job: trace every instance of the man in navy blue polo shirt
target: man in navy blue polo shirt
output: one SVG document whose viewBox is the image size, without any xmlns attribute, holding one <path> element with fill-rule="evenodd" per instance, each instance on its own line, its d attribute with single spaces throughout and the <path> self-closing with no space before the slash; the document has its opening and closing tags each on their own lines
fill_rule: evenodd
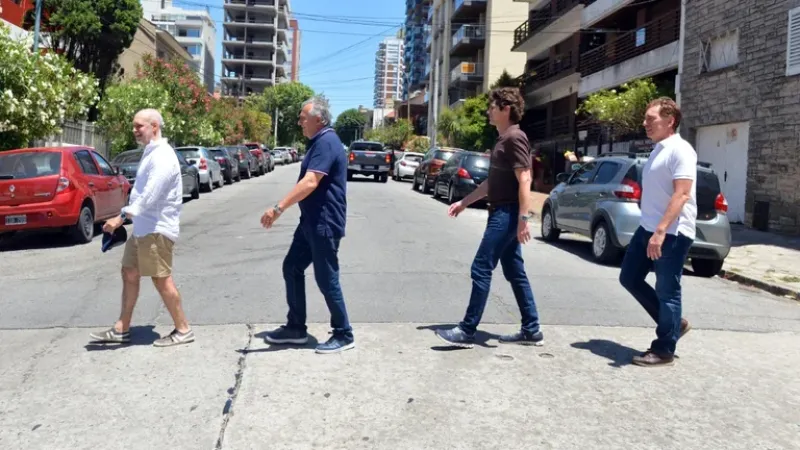
<svg viewBox="0 0 800 450">
<path fill-rule="evenodd" d="M 286 197 L 264 213 L 261 220 L 263 226 L 268 230 L 286 209 L 298 202 L 301 212 L 300 222 L 295 232 L 293 241 L 283 263 L 283 274 L 285 281 L 289 311 L 286 325 L 266 334 L 265 341 L 272 344 L 305 344 L 308 340 L 306 321 L 305 271 L 312 263 L 317 284 L 325 299 L 331 316 L 332 337 L 326 342 L 317 346 L 316 353 L 335 353 L 356 347 L 339 280 L 338 250 L 341 239 L 345 236 L 346 208 L 347 159 L 341 140 L 330 126 L 331 116 L 326 100 L 316 97 L 304 103 L 300 115 L 299 122 L 304 134 L 309 140 L 297 184 Z"/>
</svg>

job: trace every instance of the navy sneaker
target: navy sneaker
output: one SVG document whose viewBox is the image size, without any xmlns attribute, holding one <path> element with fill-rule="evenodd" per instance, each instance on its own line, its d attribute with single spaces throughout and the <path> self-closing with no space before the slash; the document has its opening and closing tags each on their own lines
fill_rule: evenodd
<svg viewBox="0 0 800 450">
<path fill-rule="evenodd" d="M 437 337 L 454 346 L 464 348 L 471 348 L 474 346 L 475 338 L 474 334 L 469 335 L 458 326 L 454 327 L 454 328 L 446 330 L 437 330 L 435 333 Z"/>
<path fill-rule="evenodd" d="M 308 343 L 308 336 L 307 332 L 303 331 L 289 329 L 282 325 L 280 328 L 266 333 L 265 338 L 265 342 L 272 344 L 289 344 L 302 345 Z"/>
<path fill-rule="evenodd" d="M 544 342 L 543 333 L 539 331 L 535 333 L 530 333 L 523 330 L 513 334 L 505 335 L 499 337 L 499 342 L 523 345 L 542 346 Z"/>
<path fill-rule="evenodd" d="M 316 353 L 323 354 L 330 354 L 344 351 L 355 348 L 355 343 L 353 337 L 343 337 L 333 335 L 327 342 L 320 344 L 316 347 Z"/>
</svg>

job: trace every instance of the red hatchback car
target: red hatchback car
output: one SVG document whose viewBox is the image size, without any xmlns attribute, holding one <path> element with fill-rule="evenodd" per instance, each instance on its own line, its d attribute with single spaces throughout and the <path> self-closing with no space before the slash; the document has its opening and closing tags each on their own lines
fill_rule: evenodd
<svg viewBox="0 0 800 450">
<path fill-rule="evenodd" d="M 0 237 L 21 230 L 30 230 L 60 228 L 67 232 L 77 243 L 89 243 L 93 238 L 96 224 L 119 214 L 121 208 L 127 204 L 131 186 L 125 177 L 112 167 L 106 159 L 91 148 L 81 147 L 50 147 L 24 149 L 0 152 Z"/>
</svg>

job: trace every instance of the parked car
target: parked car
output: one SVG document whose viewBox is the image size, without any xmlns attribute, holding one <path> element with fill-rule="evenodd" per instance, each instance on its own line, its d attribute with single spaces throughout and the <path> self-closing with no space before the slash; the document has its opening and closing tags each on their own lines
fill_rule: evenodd
<svg viewBox="0 0 800 450">
<path fill-rule="evenodd" d="M 258 163 L 258 167 L 255 173 L 257 177 L 265 174 L 271 170 L 270 166 L 270 162 L 271 158 L 268 157 L 269 150 L 264 148 L 261 144 L 257 143 L 247 143 L 243 145 L 248 148 L 250 152 L 256 159 Z"/>
<path fill-rule="evenodd" d="M 223 147 L 210 149 L 211 156 L 220 164 L 225 184 L 226 183 L 231 184 L 235 181 L 241 181 L 241 176 L 239 169 L 238 159 L 235 157 L 233 152 L 229 152 L 227 148 Z"/>
<path fill-rule="evenodd" d="M 430 193 L 435 179 L 441 169 L 448 160 L 457 152 L 463 151 L 463 149 L 446 147 L 434 147 L 427 152 L 424 157 L 415 170 L 413 177 L 412 190 L 420 189 L 423 193 Z"/>
<path fill-rule="evenodd" d="M 179 153 L 192 165 L 196 165 L 199 171 L 201 187 L 204 191 L 209 192 L 213 191 L 214 187 L 222 187 L 224 183 L 221 166 L 214 158 L 206 147 L 196 146 L 198 147 L 181 147 L 174 149 Z"/>
<path fill-rule="evenodd" d="M 286 165 L 292 163 L 293 159 L 291 154 L 288 148 L 284 147 L 275 147 L 271 152 L 272 156 L 275 160 L 276 164 Z"/>
<path fill-rule="evenodd" d="M 120 174 L 124 176 L 132 186 L 134 184 L 139 165 L 144 151 L 141 149 L 133 149 L 121 153 L 114 157 L 110 162 L 113 167 L 118 170 Z"/>
<path fill-rule="evenodd" d="M 31 230 L 61 228 L 77 243 L 88 243 L 93 239 L 96 224 L 116 216 L 127 203 L 131 185 L 105 158 L 91 148 L 78 146 L 74 147 L 50 147 L 13 150 L 0 153 L 0 236 L 14 233 L 20 230 Z"/>
<path fill-rule="evenodd" d="M 258 159 L 250 152 L 248 148 L 242 145 L 234 146 L 225 147 L 237 158 L 240 176 L 246 179 L 250 179 L 253 173 L 258 172 Z"/>
<path fill-rule="evenodd" d="M 348 180 L 352 180 L 354 175 L 374 176 L 375 181 L 387 182 L 391 168 L 391 162 L 392 158 L 389 152 L 384 148 L 383 144 L 378 142 L 356 141 L 351 144 L 348 150 L 348 163 L 347 176 Z"/>
<path fill-rule="evenodd" d="M 642 173 L 648 154 L 624 153 L 607 153 L 585 164 L 571 174 L 558 174 L 558 184 L 543 203 L 541 233 L 544 240 L 553 242 L 564 232 L 571 232 L 592 238 L 592 254 L 596 261 L 606 263 L 618 260 L 639 225 L 641 213 L 639 202 L 642 194 Z M 710 277 L 719 273 L 730 250 L 731 244 L 731 228 L 727 216 L 727 201 L 721 191 L 718 177 L 708 164 L 699 162 L 697 168 L 697 236 L 689 252 L 692 268 L 697 275 Z"/>
<path fill-rule="evenodd" d="M 467 196 L 478 187 L 481 183 L 487 179 L 490 165 L 490 154 L 464 151 L 454 153 L 444 165 L 434 181 L 433 196 L 437 198 L 442 195 L 446 197 L 451 204 Z"/>
<path fill-rule="evenodd" d="M 176 155 L 180 164 L 182 181 L 183 197 L 190 197 L 197 200 L 200 196 L 200 191 L 201 187 L 199 169 L 194 165 L 189 163 L 180 152 L 175 151 Z"/>
<path fill-rule="evenodd" d="M 415 169 L 423 159 L 425 155 L 421 153 L 409 152 L 403 153 L 396 153 L 397 162 L 395 163 L 392 176 L 395 181 L 399 181 L 404 179 L 413 177 Z"/>
</svg>

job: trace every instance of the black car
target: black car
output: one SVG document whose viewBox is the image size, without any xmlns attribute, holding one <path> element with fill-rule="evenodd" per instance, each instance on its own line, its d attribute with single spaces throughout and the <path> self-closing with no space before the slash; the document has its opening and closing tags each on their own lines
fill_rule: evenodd
<svg viewBox="0 0 800 450">
<path fill-rule="evenodd" d="M 455 152 L 444 165 L 434 181 L 433 197 L 445 196 L 451 204 L 465 197 L 475 190 L 483 181 L 487 179 L 490 165 L 490 155 L 486 153 L 479 153 L 469 151 Z"/>
<path fill-rule="evenodd" d="M 235 181 L 241 181 L 241 174 L 239 168 L 238 156 L 234 156 L 236 152 L 225 147 L 221 147 L 219 148 L 211 148 L 210 151 L 211 156 L 220 164 L 225 183 L 231 184 Z"/>
<path fill-rule="evenodd" d="M 144 151 L 139 149 L 134 149 L 123 152 L 115 156 L 110 162 L 113 167 L 119 170 L 119 173 L 124 176 L 132 186 L 134 185 L 137 171 Z"/>
<path fill-rule="evenodd" d="M 177 157 L 179 161 L 181 169 L 183 192 L 184 197 L 189 196 L 193 199 L 198 199 L 200 195 L 200 186 L 199 169 L 194 165 L 189 163 L 180 152 L 175 151 Z"/>
</svg>

